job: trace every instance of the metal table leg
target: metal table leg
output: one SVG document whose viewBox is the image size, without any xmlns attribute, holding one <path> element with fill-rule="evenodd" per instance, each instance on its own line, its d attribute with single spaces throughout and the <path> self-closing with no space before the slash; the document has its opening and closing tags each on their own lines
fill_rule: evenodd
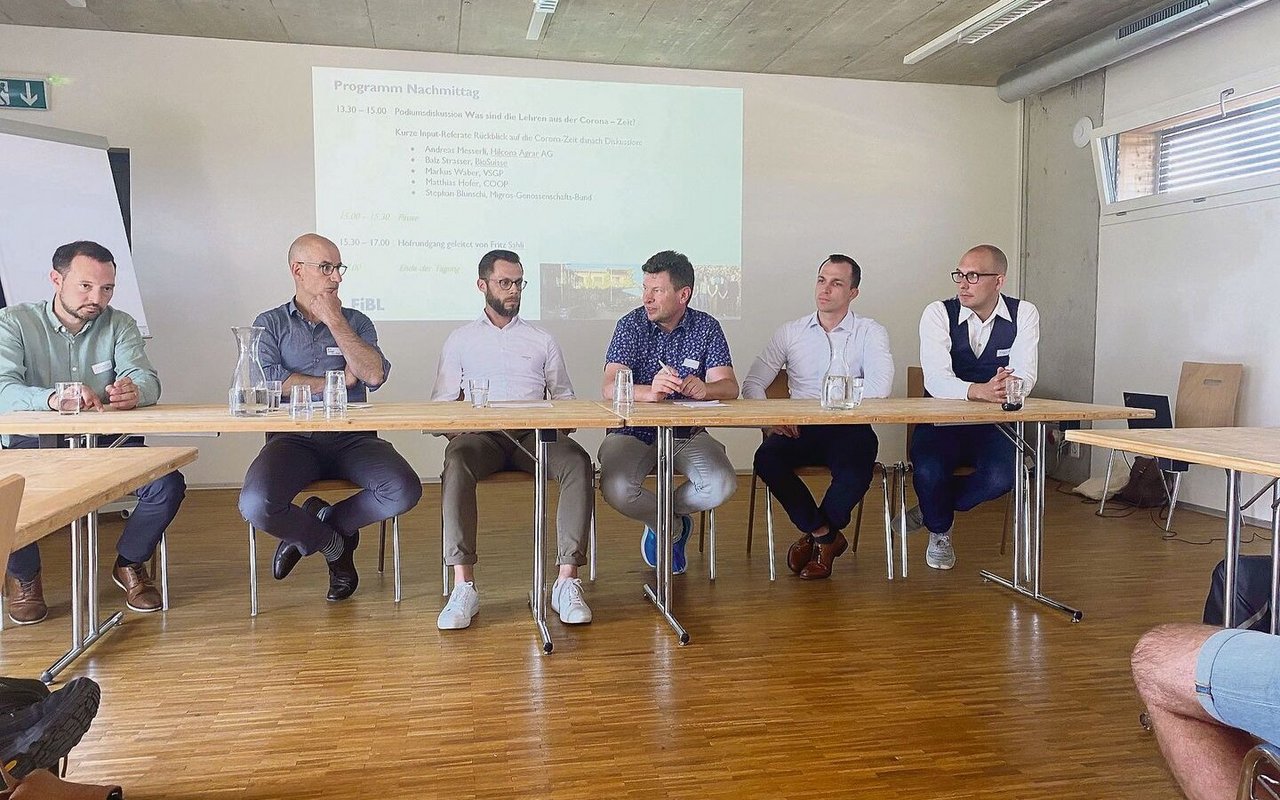
<svg viewBox="0 0 1280 800">
<path fill-rule="evenodd" d="M 1236 624 L 1235 614 L 1236 576 L 1241 534 L 1241 516 L 1240 501 L 1241 473 L 1237 470 L 1227 470 L 1226 524 L 1225 561 L 1225 578 L 1223 588 L 1224 628 L 1233 628 Z"/>
<path fill-rule="evenodd" d="M 534 514 L 533 581 L 530 593 L 530 606 L 541 638 L 543 653 L 553 652 L 553 645 L 546 622 L 547 596 L 545 570 L 546 528 L 547 519 L 546 504 L 546 458 L 547 442 L 555 439 L 557 431 L 538 429 L 535 433 L 535 507 Z"/>
<path fill-rule="evenodd" d="M 1275 610 L 1280 602 L 1280 481 L 1272 481 L 1272 490 L 1271 518 L 1272 550 L 1271 617 L 1270 634 L 1277 634 L 1277 623 L 1280 619 L 1280 615 Z"/>
<path fill-rule="evenodd" d="M 657 428 L 658 463 L 657 468 L 657 509 L 658 513 L 657 548 L 655 574 L 655 586 L 644 585 L 645 595 L 653 602 L 675 632 L 680 645 L 689 643 L 689 635 L 674 616 L 671 610 L 671 562 L 674 466 L 674 429 L 668 426 Z"/>
<path fill-rule="evenodd" d="M 1025 422 L 1015 422 L 1011 434 L 1005 425 L 1001 428 L 1015 443 L 1015 479 L 1013 491 L 1014 543 L 1012 564 L 1013 576 L 1010 580 L 986 569 L 979 572 L 982 578 L 1070 616 L 1073 623 L 1082 620 L 1083 612 L 1044 595 L 1040 588 L 1040 571 L 1042 563 L 1043 526 L 1045 495 L 1045 443 L 1047 422 L 1033 422 L 1033 441 L 1028 443 L 1025 437 Z M 1029 484 L 1023 482 L 1024 460 L 1029 449 L 1034 458 L 1033 476 Z"/>
<path fill-rule="evenodd" d="M 86 648 L 123 621 L 123 611 L 117 611 L 104 621 L 99 622 L 98 587 L 99 556 L 98 543 L 98 514 L 95 509 L 88 515 L 87 534 L 87 578 L 86 582 L 87 604 L 86 632 L 84 642 Z M 89 434 L 84 437 L 84 445 L 88 448 L 96 448 L 96 435 Z M 71 446 L 76 446 L 74 437 Z"/>
</svg>

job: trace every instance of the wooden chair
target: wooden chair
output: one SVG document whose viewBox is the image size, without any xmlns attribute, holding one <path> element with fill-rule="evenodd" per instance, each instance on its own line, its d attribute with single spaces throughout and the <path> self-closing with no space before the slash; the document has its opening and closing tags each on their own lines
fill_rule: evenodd
<svg viewBox="0 0 1280 800">
<path fill-rule="evenodd" d="M 251 616 L 257 617 L 258 609 L 257 555 L 255 525 L 248 523 Z M 397 515 L 390 519 L 392 526 L 392 543 L 394 586 L 394 602 L 400 603 L 402 595 L 400 553 L 399 519 Z M 362 491 L 362 487 L 349 481 L 336 479 L 315 481 L 303 488 L 299 495 L 343 491 L 354 493 Z M 387 520 L 382 520 L 380 524 L 378 573 L 383 574 Z"/>
<path fill-rule="evenodd" d="M 504 470 L 492 474 L 479 482 L 482 483 L 500 484 L 507 483 L 526 483 L 533 484 L 535 478 L 533 474 L 518 470 Z M 596 515 L 593 501 L 590 518 L 588 549 L 589 561 L 589 579 L 594 583 L 596 575 Z M 443 500 L 441 506 L 442 560 L 442 596 L 449 596 L 452 567 L 444 562 L 444 550 L 447 546 L 444 535 Z M 442 499 L 444 494 L 444 474 L 442 470 L 440 481 Z M 598 485 L 598 468 L 593 470 L 593 484 Z"/>
<path fill-rule="evenodd" d="M 1243 760 L 1241 778 L 1236 800 L 1280 800 L 1280 749 L 1271 744 L 1264 743 L 1255 747 L 1248 752 Z"/>
<path fill-rule="evenodd" d="M 898 493 L 899 515 L 900 520 L 905 514 L 906 494 L 905 476 L 913 469 L 910 459 L 911 445 L 916 424 L 907 424 L 905 460 L 898 465 L 901 472 L 901 487 Z M 912 398 L 929 397 L 925 384 L 922 367 L 913 365 L 907 367 L 907 397 Z M 1006 550 L 1012 499 L 1011 494 L 1006 500 L 1000 547 L 1000 553 L 1004 554 Z M 900 535 L 902 577 L 906 577 L 908 571 L 907 548 L 907 532 L 904 528 Z M 954 470 L 953 477 L 962 477 L 974 474 L 974 467 L 962 466 Z M 1015 477 L 1030 481 L 1024 470 L 1024 475 Z"/>
<path fill-rule="evenodd" d="M 1158 428 L 1234 427 L 1240 387 L 1243 379 L 1243 365 L 1238 363 L 1182 362 L 1175 411 L 1171 421 L 1167 397 L 1163 395 L 1147 395 L 1128 392 L 1124 393 L 1126 406 L 1150 408 L 1156 412 L 1155 420 L 1128 420 L 1129 429 Z M 1182 477 L 1190 468 L 1187 462 L 1159 459 L 1157 463 L 1164 474 L 1174 476 L 1172 489 L 1165 485 L 1169 508 L 1164 530 L 1169 530 L 1176 505 Z M 1111 449 L 1108 455 L 1106 474 L 1098 515 L 1104 514 L 1115 451 Z"/>
<path fill-rule="evenodd" d="M 766 522 L 769 556 L 770 580 L 776 580 L 774 528 L 771 491 L 765 485 Z M 765 394 L 767 399 L 785 399 L 789 397 L 788 376 L 786 370 L 779 370 L 773 381 L 766 387 Z M 746 549 L 749 554 L 752 546 L 758 477 L 753 468 L 751 479 Z M 878 461 L 874 463 L 873 476 L 879 474 L 885 495 L 885 514 L 887 519 L 889 510 L 889 485 L 885 465 Z M 795 473 L 801 478 L 830 476 L 830 470 L 822 465 L 798 468 Z M 863 514 L 864 497 L 856 506 L 856 517 L 854 535 L 850 546 L 853 552 L 857 553 Z M 891 530 L 886 525 L 886 540 L 891 544 Z M 892 563 L 890 554 L 889 577 L 892 578 Z"/>
</svg>

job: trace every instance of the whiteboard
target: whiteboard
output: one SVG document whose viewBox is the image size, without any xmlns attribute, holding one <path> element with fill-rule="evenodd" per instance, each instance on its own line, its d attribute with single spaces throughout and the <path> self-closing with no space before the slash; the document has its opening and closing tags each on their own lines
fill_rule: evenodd
<svg viewBox="0 0 1280 800">
<path fill-rule="evenodd" d="M 134 316 L 144 337 L 149 331 L 108 158 L 105 138 L 0 120 L 0 278 L 8 304 L 51 299 L 54 290 L 49 277 L 53 252 L 60 245 L 79 240 L 92 240 L 108 248 L 116 258 L 116 288 L 111 305 Z"/>
</svg>

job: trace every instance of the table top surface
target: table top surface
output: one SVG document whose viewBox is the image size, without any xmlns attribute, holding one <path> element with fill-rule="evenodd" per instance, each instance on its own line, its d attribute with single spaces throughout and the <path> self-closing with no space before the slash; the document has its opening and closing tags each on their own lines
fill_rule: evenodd
<svg viewBox="0 0 1280 800">
<path fill-rule="evenodd" d="M 198 455 L 195 447 L 130 447 L 129 448 L 16 450 L 0 450 L 0 477 L 16 473 L 25 476 L 26 483 L 18 516 L 15 549 L 30 543 L 159 477 L 194 461 Z"/>
<path fill-rule="evenodd" d="M 628 424 L 642 426 L 748 427 L 787 424 L 806 425 L 879 423 L 891 424 L 928 423 L 978 424 L 983 423 L 1076 420 L 1108 420 L 1151 417 L 1154 413 L 1148 410 L 1043 399 L 1028 399 L 1020 411 L 1006 412 L 998 405 L 989 403 L 928 398 L 885 398 L 866 400 L 856 408 L 843 411 L 822 410 L 817 400 L 735 400 L 712 406 L 683 406 L 668 402 L 656 403 L 635 403 L 627 418 Z"/>
<path fill-rule="evenodd" d="M 613 427 L 619 424 L 619 417 L 597 402 L 579 400 L 516 404 L 497 403 L 485 408 L 474 408 L 463 402 L 438 402 L 353 404 L 344 418 L 326 419 L 321 409 L 315 409 L 312 420 L 291 420 L 287 405 L 282 411 L 250 416 L 231 416 L 226 405 L 197 405 L 161 404 L 127 411 L 85 412 L 75 415 L 62 415 L 51 412 L 29 411 L 0 414 L 0 434 L 167 433 L 401 430 L 465 431 L 540 428 L 552 429 Z"/>
<path fill-rule="evenodd" d="M 1119 430 L 1075 430 L 1067 432 L 1067 439 L 1085 444 L 1107 447 L 1144 455 L 1171 459 L 1272 477 L 1280 477 L 1280 428 L 1233 427 L 1229 428 L 1186 428 Z"/>
</svg>

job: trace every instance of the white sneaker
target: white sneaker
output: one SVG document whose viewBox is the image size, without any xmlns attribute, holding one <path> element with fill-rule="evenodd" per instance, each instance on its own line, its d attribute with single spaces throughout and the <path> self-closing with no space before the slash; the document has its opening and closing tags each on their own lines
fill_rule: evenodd
<svg viewBox="0 0 1280 800">
<path fill-rule="evenodd" d="M 446 605 L 439 615 L 437 625 L 440 630 L 454 630 L 468 628 L 479 609 L 479 598 L 473 582 L 459 582 L 455 586 Z"/>
<path fill-rule="evenodd" d="M 929 543 L 926 552 L 926 564 L 933 569 L 948 570 L 953 568 L 955 564 L 955 555 L 952 545 L 950 531 L 940 534 L 930 533 Z"/>
<path fill-rule="evenodd" d="M 553 585 L 551 595 L 551 607 L 553 611 L 558 613 L 562 624 L 584 624 L 592 622 L 592 614 L 591 610 L 585 601 L 582 582 L 577 578 L 559 578 Z"/>
<path fill-rule="evenodd" d="M 906 518 L 907 532 L 911 533 L 923 527 L 923 516 L 920 508 L 917 504 L 906 512 Z M 892 532 L 896 535 L 901 535 L 901 516 L 894 514 L 891 521 Z"/>
</svg>

